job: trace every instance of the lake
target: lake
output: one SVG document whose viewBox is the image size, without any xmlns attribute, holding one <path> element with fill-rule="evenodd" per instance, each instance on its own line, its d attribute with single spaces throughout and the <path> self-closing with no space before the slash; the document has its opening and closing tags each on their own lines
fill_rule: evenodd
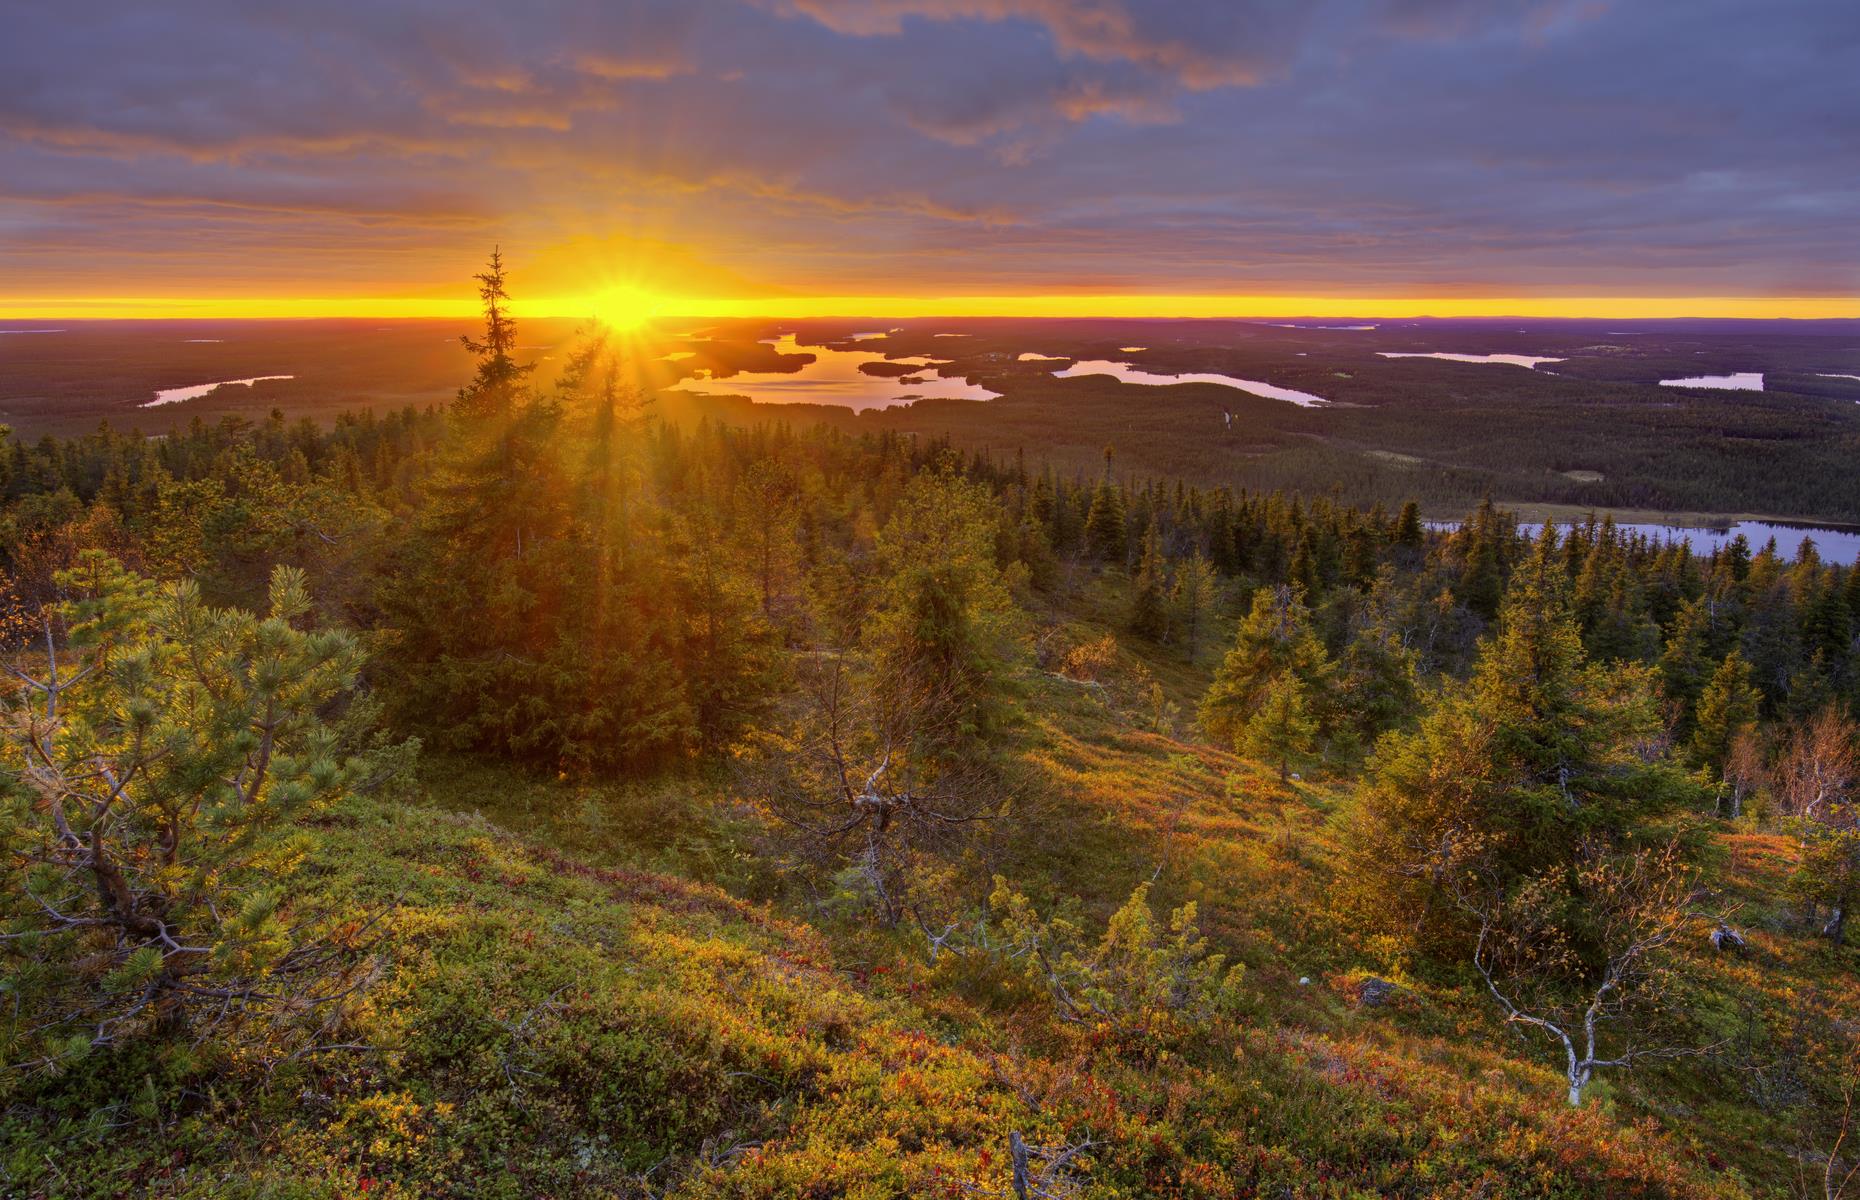
<svg viewBox="0 0 1860 1200">
<path fill-rule="evenodd" d="M 1860 527 L 1841 528 L 1815 525 L 1751 520 L 1734 522 L 1721 527 L 1689 527 L 1657 524 L 1617 523 L 1618 530 L 1659 541 L 1686 542 L 1696 554 L 1706 555 L 1727 545 L 1740 533 L 1747 540 L 1753 554 L 1774 537 L 1779 555 L 1792 560 L 1803 538 L 1812 538 L 1822 561 L 1852 563 L 1860 559 Z M 1539 523 L 1521 522 L 1519 528 L 1523 535 L 1534 538 L 1542 527 Z M 1429 522 L 1430 527 L 1446 530 L 1458 528 L 1460 522 Z M 1586 522 L 1558 522 L 1563 529 Z"/>
<path fill-rule="evenodd" d="M 1187 373 L 1171 374 L 1146 371 L 1129 363 L 1106 360 L 1078 360 L 1070 367 L 1053 373 L 1056 379 L 1089 376 L 1109 376 L 1126 383 L 1148 386 L 1162 386 L 1184 384 L 1209 384 L 1230 388 L 1258 396 L 1285 401 L 1305 407 L 1323 406 L 1331 403 L 1319 396 L 1259 381 L 1212 373 Z M 1021 355 L 1021 361 L 1029 361 L 1026 355 Z"/>
<path fill-rule="evenodd" d="M 1377 352 L 1380 357 L 1395 359 L 1422 358 L 1465 363 L 1516 365 L 1534 370 L 1539 364 L 1566 361 L 1562 358 L 1506 354 L 1476 354 L 1433 352 Z"/>
<path fill-rule="evenodd" d="M 703 376 L 684 379 L 666 389 L 711 396 L 738 395 L 759 403 L 828 405 L 859 411 L 892 407 L 923 399 L 993 400 L 1001 395 L 959 377 L 944 378 L 935 369 L 949 361 L 923 358 L 890 358 L 868 351 L 846 351 L 818 345 L 801 345 L 793 333 L 762 340 L 783 355 L 812 354 L 813 361 L 792 372 L 740 372 L 720 379 Z M 861 364 L 876 362 L 923 368 L 922 373 L 899 378 L 880 377 L 860 371 Z"/>
<path fill-rule="evenodd" d="M 1668 387 L 1699 388 L 1764 391 L 1764 375 L 1760 372 L 1741 372 L 1727 375 L 1713 375 L 1679 378 L 1659 381 L 1660 386 Z"/>
<path fill-rule="evenodd" d="M 259 382 L 294 379 L 294 375 L 268 375 L 241 379 L 221 381 L 157 391 L 154 399 L 143 403 L 140 407 L 147 408 L 182 402 L 206 396 L 221 387 L 236 386 L 251 386 Z"/>
</svg>

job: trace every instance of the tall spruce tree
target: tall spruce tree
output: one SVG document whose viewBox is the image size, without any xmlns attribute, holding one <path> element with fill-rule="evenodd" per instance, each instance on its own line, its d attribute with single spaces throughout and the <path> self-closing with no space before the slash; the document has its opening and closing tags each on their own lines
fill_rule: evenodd
<svg viewBox="0 0 1860 1200">
<path fill-rule="evenodd" d="M 1553 591 L 1525 575 L 1507 597 L 1498 633 L 1487 642 L 1470 680 L 1450 685 L 1414 732 L 1387 739 L 1377 754 L 1364 790 L 1352 847 L 1364 895 L 1374 895 L 1372 922 L 1391 931 L 1418 931 L 1424 940 L 1466 935 L 1468 916 L 1462 901 L 1471 890 L 1503 895 L 1521 881 L 1569 870 L 1591 844 L 1613 845 L 1678 807 L 1690 794 L 1682 776 L 1642 753 L 1661 728 L 1648 667 L 1603 666 L 1588 661 L 1573 617 Z"/>
<path fill-rule="evenodd" d="M 1169 633 L 1169 623 L 1167 567 L 1156 525 L 1152 519 L 1146 530 L 1141 543 L 1137 573 L 1133 579 L 1129 626 L 1132 632 L 1151 640 L 1163 641 Z"/>
<path fill-rule="evenodd" d="M 1689 746 L 1692 759 L 1715 780 L 1722 778 L 1726 762 L 1738 737 L 1754 728 L 1760 709 L 1761 695 L 1752 682 L 1750 665 L 1737 650 L 1733 650 L 1717 667 L 1701 693 Z"/>
<path fill-rule="evenodd" d="M 1237 748 L 1248 756 L 1263 760 L 1275 766 L 1281 783 L 1289 781 L 1291 766 L 1307 757 L 1315 747 L 1318 729 L 1307 699 L 1308 688 L 1297 673 L 1286 671 L 1274 677 L 1268 685 L 1258 707 L 1247 720 L 1237 739 Z"/>
<path fill-rule="evenodd" d="M 1215 616 L 1219 598 L 1219 579 L 1214 567 L 1206 556 L 1197 552 L 1178 566 L 1171 599 L 1175 624 L 1181 630 L 1185 655 L 1192 661 L 1197 658 Z"/>
<path fill-rule="evenodd" d="M 915 476 L 906 487 L 893 514 L 876 539 L 879 605 L 867 629 L 888 706 L 894 713 L 905 713 L 922 740 L 933 740 L 949 752 L 996 727 L 1003 713 L 1002 671 L 1014 653 L 1012 618 L 1014 606 L 995 560 L 995 502 L 984 487 L 959 475 L 948 461 L 938 469 Z"/>
<path fill-rule="evenodd" d="M 1121 566 L 1126 562 L 1128 554 L 1127 510 L 1123 490 L 1113 481 L 1112 472 L 1114 449 L 1108 446 L 1104 449 L 1104 470 L 1091 496 L 1084 523 L 1083 532 L 1086 552 L 1094 561 Z"/>
<path fill-rule="evenodd" d="M 1276 680 L 1286 674 L 1297 676 L 1302 685 L 1304 705 L 1322 718 L 1330 711 L 1334 666 L 1313 628 L 1310 613 L 1298 591 L 1288 586 L 1258 589 L 1253 598 L 1251 609 L 1201 702 L 1198 719 L 1207 735 L 1220 743 L 1235 744 Z"/>
</svg>

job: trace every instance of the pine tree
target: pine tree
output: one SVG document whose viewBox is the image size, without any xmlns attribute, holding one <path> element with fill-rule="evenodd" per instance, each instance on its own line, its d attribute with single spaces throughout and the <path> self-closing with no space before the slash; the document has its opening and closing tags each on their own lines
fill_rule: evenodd
<svg viewBox="0 0 1860 1200">
<path fill-rule="evenodd" d="M 1084 533 L 1087 553 L 1094 561 L 1121 566 L 1126 562 L 1128 553 L 1125 505 L 1121 491 L 1108 476 L 1101 479 L 1094 492 L 1086 519 Z"/>
<path fill-rule="evenodd" d="M 1752 684 L 1750 666 L 1738 651 L 1733 650 L 1718 667 L 1702 691 L 1697 707 L 1695 726 L 1690 742 L 1692 759 L 1715 779 L 1720 776 L 1735 739 L 1755 724 L 1761 699 L 1760 694 Z"/>
<path fill-rule="evenodd" d="M 1397 519 L 1392 539 L 1395 545 L 1409 551 L 1419 551 L 1424 545 L 1424 532 L 1418 502 L 1409 499 L 1403 505 Z"/>
<path fill-rule="evenodd" d="M 1237 748 L 1244 754 L 1276 765 L 1281 784 L 1288 781 L 1291 765 L 1312 753 L 1319 729 L 1307 701 L 1307 687 L 1296 673 L 1288 671 L 1278 675 L 1269 683 L 1257 709 L 1248 719 L 1238 739 Z"/>
<path fill-rule="evenodd" d="M 1707 682 L 1709 638 L 1711 622 L 1709 603 L 1702 597 L 1686 602 L 1676 618 L 1659 663 L 1663 696 L 1676 715 L 1676 731 L 1688 736 L 1693 726 L 1695 708 Z"/>
<path fill-rule="evenodd" d="M 1471 680 L 1451 685 L 1415 731 L 1384 740 L 1367 782 L 1352 843 L 1361 887 L 1374 896 L 1371 920 L 1388 931 L 1420 929 L 1424 939 L 1466 935 L 1464 894 L 1474 888 L 1503 894 L 1522 879 L 1555 877 L 1581 859 L 1585 846 L 1618 844 L 1631 832 L 1675 809 L 1691 796 L 1681 776 L 1641 752 L 1661 728 L 1648 668 L 1636 666 L 1605 667 L 1588 661 L 1573 617 L 1534 581 L 1525 577 L 1506 599 L 1498 634 L 1485 645 Z"/>
<path fill-rule="evenodd" d="M 1309 611 L 1295 590 L 1284 586 L 1257 590 L 1250 611 L 1202 701 L 1199 714 L 1200 723 L 1212 740 L 1233 745 L 1247 722 L 1260 707 L 1272 683 L 1283 674 L 1297 675 L 1304 687 L 1305 703 L 1322 719 L 1329 713 L 1334 666 L 1312 627 Z"/>
<path fill-rule="evenodd" d="M 1152 520 L 1142 540 L 1138 570 L 1133 582 L 1129 627 L 1135 634 L 1156 641 L 1163 641 L 1169 633 L 1166 568 L 1156 527 Z"/>
<path fill-rule="evenodd" d="M 85 551 L 75 569 L 60 574 L 67 642 L 31 656 L 15 672 L 25 685 L 6 706 L 0 765 L 28 802 L 0 803 L 0 921 L 13 939 L 31 936 L 31 969 L 7 973 L 8 1015 L 0 1030 L 8 1065 L 52 1067 L 151 1032 L 184 1032 L 194 1044 L 235 1034 L 248 1017 L 293 1009 L 359 959 L 311 913 L 289 911 L 299 850 L 287 838 L 293 822 L 375 778 L 407 768 L 416 747 L 382 742 L 371 729 L 377 710 L 359 686 L 364 654 L 348 633 L 302 629 L 311 608 L 302 572 L 281 566 L 272 573 L 267 614 L 209 607 L 192 581 L 157 587 L 99 551 Z"/>
<path fill-rule="evenodd" d="M 1172 600 L 1175 624 L 1182 632 L 1185 655 L 1191 662 L 1196 659 L 1208 629 L 1214 618 L 1219 596 L 1219 583 L 1214 567 L 1206 557 L 1198 553 L 1178 566 Z"/>
</svg>

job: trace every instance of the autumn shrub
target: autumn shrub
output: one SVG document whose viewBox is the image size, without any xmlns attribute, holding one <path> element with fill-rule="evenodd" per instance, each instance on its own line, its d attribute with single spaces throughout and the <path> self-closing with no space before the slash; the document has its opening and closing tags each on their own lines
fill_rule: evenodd
<svg viewBox="0 0 1860 1200">
<path fill-rule="evenodd" d="M 1172 911 L 1165 922 L 1157 920 L 1149 902 L 1150 883 L 1140 883 L 1094 943 L 1076 915 L 1039 916 L 1031 901 L 998 876 L 990 902 L 998 931 L 992 952 L 1020 961 L 1028 978 L 1046 988 L 1061 1019 L 1107 1028 L 1134 1040 L 1167 1035 L 1185 1024 L 1206 1020 L 1231 1005 L 1245 968 L 1227 966 L 1225 955 L 1211 952 L 1197 925 L 1197 905 L 1192 901 Z"/>
<path fill-rule="evenodd" d="M 302 573 L 280 568 L 274 575 L 267 615 L 208 607 L 190 582 L 157 587 L 95 550 L 57 580 L 71 598 L 48 616 L 44 650 L 14 668 L 18 689 L 4 710 L 0 758 L 8 778 L 0 818 L 0 916 L 5 983 L 0 985 L 0 1055 L 12 1071 L 66 1070 L 94 1050 L 151 1034 L 219 1042 L 259 1018 L 315 1023 L 366 984 L 374 919 L 365 911 L 324 912 L 303 903 L 297 871 L 306 848 L 294 822 L 359 788 L 378 784 L 407 762 L 412 748 L 379 741 L 371 733 L 373 709 L 359 689 L 362 650 L 350 635 L 296 627 L 309 608 Z"/>
</svg>

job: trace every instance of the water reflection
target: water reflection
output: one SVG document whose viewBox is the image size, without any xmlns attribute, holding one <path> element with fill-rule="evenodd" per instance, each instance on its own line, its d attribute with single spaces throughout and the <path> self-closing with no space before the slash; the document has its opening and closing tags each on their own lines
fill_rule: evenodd
<svg viewBox="0 0 1860 1200">
<path fill-rule="evenodd" d="M 1710 375 L 1680 378 L 1659 381 L 1660 386 L 1672 387 L 1701 388 L 1760 391 L 1764 390 L 1764 375 L 1760 372 L 1743 372 L 1725 375 Z"/>
<path fill-rule="evenodd" d="M 807 354 L 814 360 L 792 373 L 743 371 L 724 378 L 688 378 L 666 389 L 711 396 L 741 395 L 761 404 L 822 404 L 862 411 L 909 403 L 918 399 L 993 400 L 1001 395 L 959 377 L 944 378 L 933 369 L 950 361 L 925 358 L 888 358 L 865 351 L 846 351 L 823 346 L 801 345 L 794 334 L 785 334 L 776 339 L 762 339 L 780 355 Z M 866 363 L 885 363 L 895 367 L 923 368 L 923 373 L 895 378 L 866 373 L 859 368 Z"/>
<path fill-rule="evenodd" d="M 270 375 L 222 381 L 171 389 L 158 390 L 154 399 L 143 403 L 140 407 L 153 407 L 182 402 L 206 396 L 221 387 L 236 386 L 250 387 L 258 382 L 293 379 L 294 375 Z"/>
<path fill-rule="evenodd" d="M 1110 376 L 1126 383 L 1153 386 L 1201 383 L 1231 388 L 1262 397 L 1286 401 L 1302 406 L 1310 407 L 1327 405 L 1330 401 L 1318 396 L 1259 381 L 1212 373 L 1190 373 L 1168 374 L 1147 371 L 1127 363 L 1104 360 L 1079 360 L 1069 368 L 1054 373 L 1056 378 L 1065 378 L 1100 375 Z"/>
<path fill-rule="evenodd" d="M 1774 538 L 1778 554 L 1787 560 L 1795 558 L 1802 539 L 1811 538 L 1822 561 L 1849 563 L 1860 559 L 1860 528 L 1823 526 L 1810 523 L 1773 522 L 1746 520 L 1710 527 L 1694 527 L 1641 523 L 1617 523 L 1615 528 L 1623 534 L 1645 537 L 1656 542 L 1685 542 L 1695 554 L 1707 555 L 1730 544 L 1738 536 L 1744 537 L 1753 554 Z M 1518 529 L 1523 536 L 1535 538 L 1541 529 L 1541 523 L 1521 522 Z M 1432 527 L 1445 530 L 1458 528 L 1458 522 L 1428 522 Z M 1587 522 L 1557 522 L 1559 529 L 1564 531 Z"/>
<path fill-rule="evenodd" d="M 1561 362 L 1566 360 L 1558 357 L 1533 356 L 1510 354 L 1476 354 L 1429 352 L 1377 352 L 1378 356 L 1392 359 L 1425 358 L 1464 363 L 1497 364 L 1513 365 L 1534 369 L 1541 363 Z"/>
</svg>

